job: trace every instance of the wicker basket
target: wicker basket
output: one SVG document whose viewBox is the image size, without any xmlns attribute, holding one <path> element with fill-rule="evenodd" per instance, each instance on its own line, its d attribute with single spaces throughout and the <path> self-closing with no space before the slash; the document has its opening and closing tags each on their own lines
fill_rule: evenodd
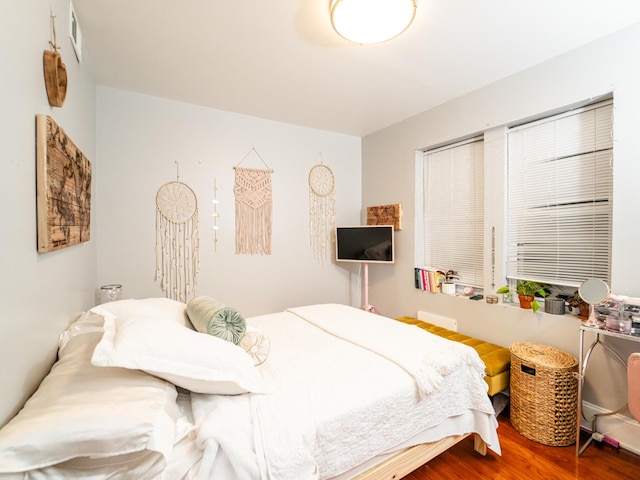
<svg viewBox="0 0 640 480">
<path fill-rule="evenodd" d="M 576 440 L 577 420 L 577 359 L 570 354 L 549 346 L 532 343 L 521 342 L 512 344 L 509 348 L 511 353 L 510 406 L 511 423 L 518 432 L 527 438 L 542 444 L 553 446 L 565 446 L 573 444 Z"/>
</svg>

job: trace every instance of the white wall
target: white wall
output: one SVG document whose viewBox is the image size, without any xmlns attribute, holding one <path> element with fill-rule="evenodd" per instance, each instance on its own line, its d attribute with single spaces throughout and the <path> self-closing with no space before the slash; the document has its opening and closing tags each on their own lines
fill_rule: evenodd
<svg viewBox="0 0 640 480">
<path fill-rule="evenodd" d="M 78 313 L 92 305 L 96 276 L 95 210 L 92 211 L 92 241 L 55 252 L 37 254 L 35 173 L 35 114 L 50 114 L 95 166 L 95 86 L 88 66 L 76 62 L 68 36 L 68 0 L 23 0 L 3 3 L 0 9 L 0 56 L 3 65 L 0 80 L 0 143 L 2 147 L 2 160 L 0 164 L 0 202 L 3 206 L 0 246 L 0 293 L 3 307 L 0 334 L 2 354 L 0 372 L 2 391 L 0 398 L 0 426 L 13 415 L 46 373 L 55 358 L 58 334 Z M 57 40 L 68 75 L 68 91 L 63 108 L 49 107 L 43 77 L 43 51 L 49 49 L 50 29 L 50 8 L 56 17 Z"/>
<path fill-rule="evenodd" d="M 640 123 L 640 64 L 636 53 L 640 50 L 640 24 L 461 97 L 369 136 L 363 139 L 363 206 L 401 202 L 405 215 L 405 228 L 397 234 L 397 262 L 392 268 L 372 270 L 370 274 L 370 301 L 388 316 L 415 315 L 419 309 L 457 318 L 460 331 L 506 346 L 517 341 L 531 341 L 549 344 L 578 356 L 578 322 L 575 316 L 556 316 L 499 305 L 493 305 L 418 291 L 413 287 L 414 245 L 414 170 L 416 150 L 490 130 L 490 141 L 487 150 L 489 164 L 503 163 L 504 148 L 500 138 L 500 126 L 612 92 L 614 96 L 614 208 L 612 275 L 612 290 L 618 294 L 640 297 L 640 256 L 636 250 L 639 234 L 637 185 L 640 180 L 640 145 L 637 140 Z M 586 382 L 585 399 L 601 407 L 614 409 L 625 403 L 626 387 L 623 369 L 596 350 Z M 502 191 L 500 176 L 488 176 L 487 183 L 490 203 L 494 208 L 487 221 L 496 219 L 495 208 L 500 208 Z M 612 342 L 624 357 L 638 349 L 639 343 Z M 496 276 L 496 289 L 505 283 L 504 274 Z M 497 265 L 498 272 L 503 272 L 502 265 Z"/>
<path fill-rule="evenodd" d="M 360 304 L 357 266 L 340 267 L 329 261 L 323 265 L 314 260 L 309 238 L 309 170 L 321 160 L 334 171 L 336 182 L 337 224 L 359 223 L 361 195 L 361 138 L 341 135 L 100 87 L 98 91 L 98 153 L 99 161 L 96 205 L 100 222 L 98 233 L 98 278 L 100 283 L 122 283 L 124 297 L 163 296 L 159 283 L 155 281 L 156 193 L 164 183 L 176 180 L 176 160 L 180 179 L 194 190 L 198 199 L 200 246 L 200 270 L 196 295 L 210 295 L 250 316 L 278 311 L 290 306 L 324 302 Z M 262 159 L 273 171 L 273 218 L 272 255 L 235 255 L 234 166 L 265 168 Z M 218 242 L 215 248 L 212 226 L 214 176 L 218 187 Z"/>
</svg>

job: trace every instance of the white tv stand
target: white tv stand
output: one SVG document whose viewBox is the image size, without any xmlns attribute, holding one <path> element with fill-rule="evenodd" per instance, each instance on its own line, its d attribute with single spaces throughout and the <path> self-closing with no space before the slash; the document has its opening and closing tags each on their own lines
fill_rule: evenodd
<svg viewBox="0 0 640 480">
<path fill-rule="evenodd" d="M 369 312 L 378 313 L 375 307 L 369 304 L 368 293 L 369 286 L 368 279 L 368 263 L 364 263 L 364 274 L 363 272 L 364 280 L 364 302 L 363 309 Z"/>
</svg>

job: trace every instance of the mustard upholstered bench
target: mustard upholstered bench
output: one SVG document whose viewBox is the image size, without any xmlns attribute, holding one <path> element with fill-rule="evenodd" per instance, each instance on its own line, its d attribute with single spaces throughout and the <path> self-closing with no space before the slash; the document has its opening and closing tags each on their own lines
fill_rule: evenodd
<svg viewBox="0 0 640 480">
<path fill-rule="evenodd" d="M 486 373 L 485 380 L 488 385 L 488 394 L 492 396 L 504 390 L 509 384 L 511 355 L 509 349 L 478 339 L 422 321 L 412 317 L 400 317 L 395 319 L 408 324 L 415 325 L 429 332 L 451 340 L 461 342 L 474 348 L 477 352 L 485 364 L 485 369 Z"/>
</svg>

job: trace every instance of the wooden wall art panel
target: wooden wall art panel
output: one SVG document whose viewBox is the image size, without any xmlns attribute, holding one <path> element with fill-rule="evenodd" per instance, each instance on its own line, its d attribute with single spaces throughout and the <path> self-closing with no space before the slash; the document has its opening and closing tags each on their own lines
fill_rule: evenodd
<svg viewBox="0 0 640 480">
<path fill-rule="evenodd" d="M 90 240 L 91 179 L 92 175 L 91 163 L 49 115 L 36 115 L 36 139 L 37 229 L 38 237 L 37 242 L 38 252 L 48 252 L 57 250 Z"/>
<path fill-rule="evenodd" d="M 402 230 L 402 211 L 401 204 L 394 204 L 392 205 L 377 206 L 367 207 L 367 225 L 393 225 L 395 230 Z"/>
</svg>

